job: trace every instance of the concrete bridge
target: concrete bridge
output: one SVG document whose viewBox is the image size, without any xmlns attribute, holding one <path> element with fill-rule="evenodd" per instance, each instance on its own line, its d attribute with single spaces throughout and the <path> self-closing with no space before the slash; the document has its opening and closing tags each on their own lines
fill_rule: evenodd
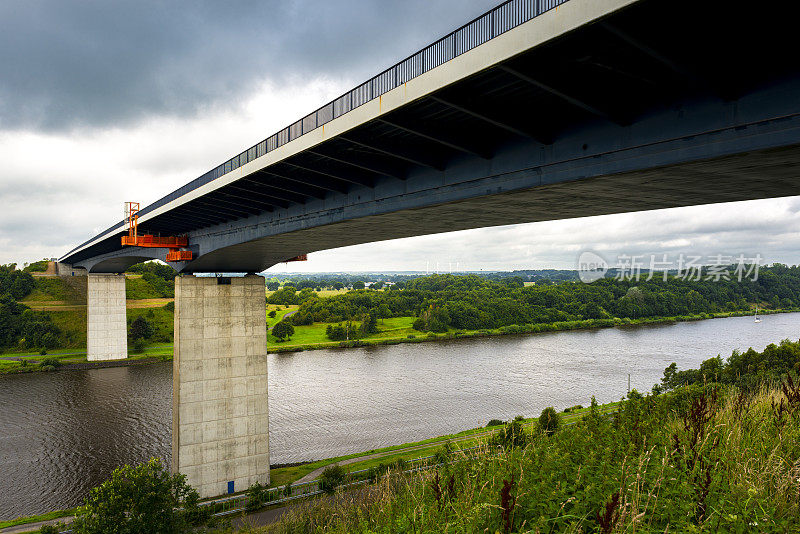
<svg viewBox="0 0 800 534">
<path fill-rule="evenodd" d="M 253 274 L 299 254 L 373 241 L 487 226 L 800 194 L 800 73 L 791 19 L 778 8 L 768 10 L 711 0 L 685 5 L 666 0 L 510 0 L 140 211 L 139 231 L 164 236 L 186 235 L 193 260 L 172 264 L 184 275 L 176 279 L 173 463 L 205 497 L 269 479 L 264 280 Z M 69 252 L 59 261 L 88 273 L 88 358 L 126 358 L 124 278 L 117 275 L 136 262 L 165 257 L 167 249 L 123 247 L 119 238 L 128 231 L 124 220 Z M 239 278 L 195 277 L 202 272 L 250 272 Z"/>
</svg>

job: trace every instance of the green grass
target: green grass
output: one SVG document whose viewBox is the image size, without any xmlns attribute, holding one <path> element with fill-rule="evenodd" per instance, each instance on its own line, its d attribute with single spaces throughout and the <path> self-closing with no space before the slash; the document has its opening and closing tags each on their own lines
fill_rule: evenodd
<svg viewBox="0 0 800 534">
<path fill-rule="evenodd" d="M 23 302 L 32 302 L 30 303 L 53 301 L 61 301 L 71 305 L 85 304 L 84 299 L 80 296 L 76 290 L 59 278 L 34 277 L 34 289 L 28 296 L 24 298 Z"/>
<path fill-rule="evenodd" d="M 276 324 L 282 320 L 287 313 L 295 311 L 300 307 L 297 305 L 291 305 L 287 308 L 283 305 L 277 305 L 267 304 L 266 309 L 267 315 L 271 311 L 276 311 L 276 317 L 271 319 L 268 315 L 266 319 L 267 323 L 267 328 L 272 328 Z"/>
<path fill-rule="evenodd" d="M 312 347 L 316 345 L 333 346 L 338 346 L 340 342 L 329 340 L 325 334 L 328 325 L 337 323 L 315 323 L 311 325 L 295 326 L 295 333 L 288 341 L 280 342 L 270 334 L 268 342 L 272 348 L 303 347 Z M 408 334 L 425 335 L 412 329 L 411 326 L 416 318 L 412 317 L 401 317 L 397 318 L 390 318 L 377 321 L 380 332 L 360 339 L 364 341 L 371 341 L 407 338 Z"/>
<path fill-rule="evenodd" d="M 169 343 L 173 341 L 174 325 L 174 312 L 173 312 L 162 307 L 144 308 L 131 308 L 127 309 L 127 320 L 130 322 L 141 316 L 143 317 L 154 326 L 155 332 L 151 339 L 152 343 Z"/>
<path fill-rule="evenodd" d="M 68 509 L 66 510 L 59 510 L 32 516 L 20 517 L 12 520 L 0 521 L 0 529 L 32 523 L 57 519 L 74 515 L 76 509 Z"/>
<path fill-rule="evenodd" d="M 797 532 L 800 527 L 797 469 L 800 459 L 800 413 L 780 412 L 773 407 L 781 401 L 800 408 L 800 402 L 778 389 L 765 388 L 743 398 L 736 389 L 723 389 L 694 387 L 655 397 L 634 398 L 621 404 L 614 418 L 590 415 L 580 425 L 563 425 L 552 437 L 541 433 L 527 434 L 524 446 L 500 448 L 484 447 L 466 454 L 452 453 L 451 462 L 408 476 L 395 473 L 374 486 L 338 492 L 334 497 L 309 500 L 286 513 L 276 524 L 247 532 L 575 532 Z"/>
<path fill-rule="evenodd" d="M 382 457 L 352 463 L 345 466 L 348 471 L 355 471 L 387 463 L 399 459 L 408 460 L 432 455 L 436 451 L 447 442 L 457 443 L 459 448 L 471 447 L 480 443 L 488 438 L 485 434 L 494 432 L 501 427 L 478 427 L 453 434 L 438 436 L 418 441 L 380 448 L 352 454 L 310 462 L 300 465 L 272 469 L 270 473 L 271 479 L 271 487 L 279 486 L 296 481 L 318 468 L 342 461 L 376 454 L 396 452 Z M 561 414 L 562 423 L 571 423 L 583 417 L 590 409 L 584 408 Z M 599 406 L 601 414 L 611 413 L 617 410 L 619 403 L 613 402 Z M 528 418 L 523 420 L 523 424 L 529 427 L 536 422 L 538 418 Z M 402 450 L 411 448 L 415 450 Z"/>
<path fill-rule="evenodd" d="M 166 294 L 153 286 L 142 277 L 126 277 L 126 299 L 134 300 L 170 297 L 173 296 L 170 294 Z"/>
</svg>

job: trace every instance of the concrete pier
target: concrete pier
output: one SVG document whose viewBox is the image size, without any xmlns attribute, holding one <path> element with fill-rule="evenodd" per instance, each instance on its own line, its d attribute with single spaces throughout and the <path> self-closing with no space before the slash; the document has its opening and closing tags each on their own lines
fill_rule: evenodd
<svg viewBox="0 0 800 534">
<path fill-rule="evenodd" d="M 230 278 L 200 277 L 185 275 L 175 279 L 175 336 L 173 370 L 173 423 L 172 470 L 187 475 L 187 480 L 203 498 L 245 490 L 256 481 L 265 484 L 270 481 L 267 385 L 267 363 L 265 285 L 263 277 L 252 275 Z"/>
<path fill-rule="evenodd" d="M 112 274 L 88 274 L 87 285 L 87 361 L 124 359 L 128 357 L 127 342 L 126 303 L 125 276 Z"/>
</svg>

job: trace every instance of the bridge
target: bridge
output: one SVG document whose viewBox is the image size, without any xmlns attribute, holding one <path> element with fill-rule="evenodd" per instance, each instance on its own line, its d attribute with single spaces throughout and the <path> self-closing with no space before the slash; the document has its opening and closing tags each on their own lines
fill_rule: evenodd
<svg viewBox="0 0 800 534">
<path fill-rule="evenodd" d="M 151 236 L 181 237 L 182 251 L 172 265 L 183 275 L 176 279 L 173 435 L 173 465 L 205 496 L 241 490 L 253 482 L 269 480 L 266 344 L 263 279 L 255 274 L 277 263 L 313 251 L 374 241 L 480 227 L 800 194 L 800 66 L 796 60 L 792 18 L 780 11 L 711 0 L 685 5 L 666 0 L 509 0 L 138 212 L 138 231 Z M 88 274 L 88 359 L 127 358 L 123 271 L 135 262 L 164 257 L 175 249 L 122 245 L 129 223 L 121 221 L 61 257 L 61 269 Z M 249 272 L 242 278 L 195 277 L 194 273 Z"/>
</svg>

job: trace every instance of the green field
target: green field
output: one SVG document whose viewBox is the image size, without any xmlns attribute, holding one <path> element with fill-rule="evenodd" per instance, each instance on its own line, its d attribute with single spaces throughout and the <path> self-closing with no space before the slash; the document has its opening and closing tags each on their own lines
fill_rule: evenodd
<svg viewBox="0 0 800 534">
<path fill-rule="evenodd" d="M 283 305 L 277 305 L 267 304 L 266 309 L 267 315 L 271 311 L 276 311 L 276 317 L 271 319 L 268 315 L 266 319 L 267 323 L 267 328 L 272 328 L 276 324 L 282 320 L 287 313 L 295 311 L 299 309 L 299 305 L 289 305 L 288 307 Z"/>
<path fill-rule="evenodd" d="M 78 292 L 59 278 L 39 277 L 34 277 L 34 288 L 32 292 L 23 299 L 23 303 L 53 302 L 58 301 L 68 305 L 85 304 L 85 302 Z"/>
<path fill-rule="evenodd" d="M 340 342 L 328 339 L 325 334 L 327 326 L 335 323 L 315 323 L 311 325 L 295 326 L 295 333 L 289 340 L 281 342 L 270 334 L 268 341 L 270 348 L 309 347 L 319 345 L 337 346 Z M 377 341 L 393 339 L 405 339 L 410 335 L 420 336 L 419 332 L 415 331 L 411 327 L 416 317 L 399 317 L 397 318 L 389 318 L 377 321 L 380 332 L 360 339 L 364 341 Z"/>
</svg>

